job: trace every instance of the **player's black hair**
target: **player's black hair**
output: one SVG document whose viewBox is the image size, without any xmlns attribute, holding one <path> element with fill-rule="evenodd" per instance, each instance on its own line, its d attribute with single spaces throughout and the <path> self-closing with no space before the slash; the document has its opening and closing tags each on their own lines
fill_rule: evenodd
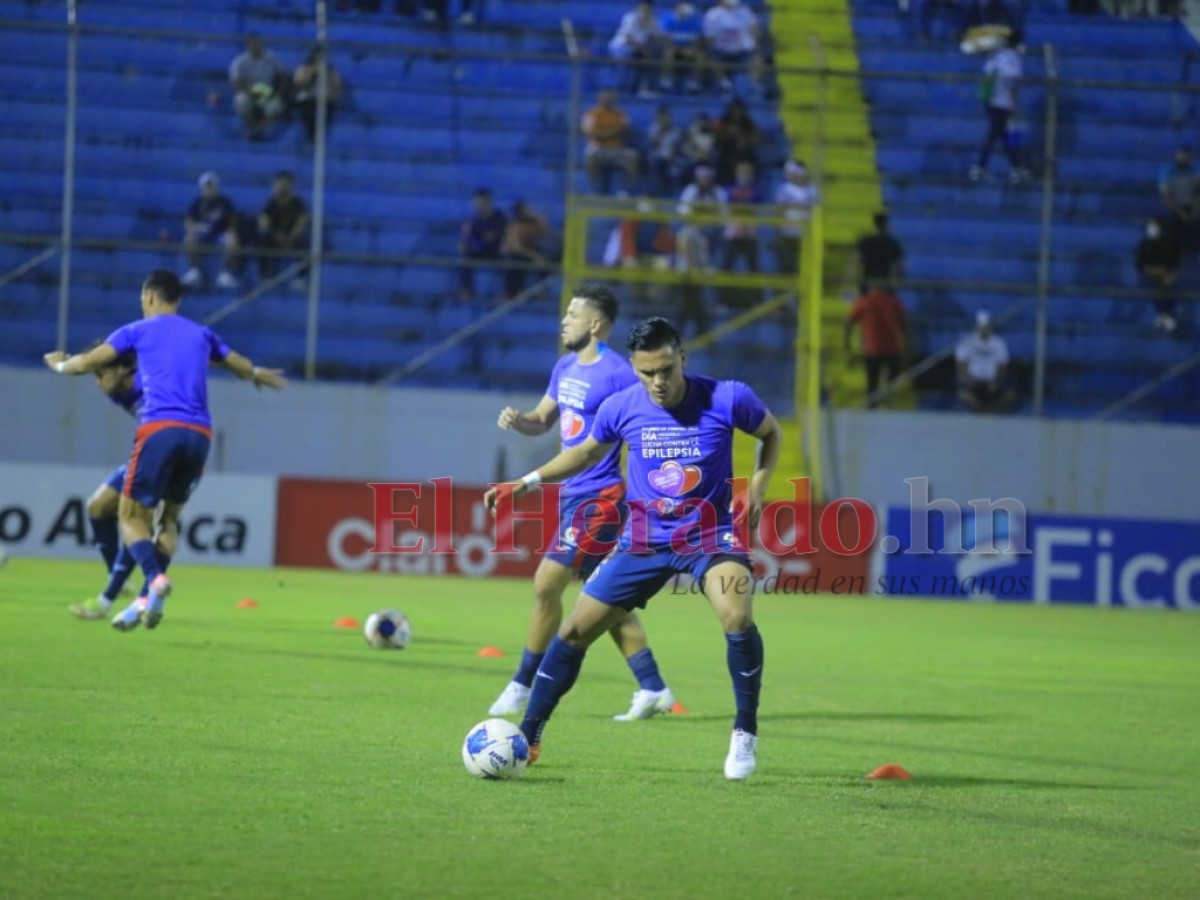
<svg viewBox="0 0 1200 900">
<path fill-rule="evenodd" d="M 278 180 L 282 179 L 294 183 L 294 173 L 290 170 L 285 169 L 275 172 L 274 179 Z"/>
<path fill-rule="evenodd" d="M 873 218 L 874 224 L 878 232 L 886 231 L 890 223 L 890 218 L 887 212 L 880 211 L 876 213 Z"/>
<path fill-rule="evenodd" d="M 650 317 L 640 322 L 631 329 L 627 342 L 627 347 L 630 353 L 641 351 L 650 352 L 666 347 L 678 350 L 682 348 L 681 336 L 675 327 L 666 319 L 662 317 Z"/>
<path fill-rule="evenodd" d="M 579 298 L 583 300 L 601 314 L 609 324 L 614 323 L 619 315 L 619 303 L 615 294 L 612 289 L 605 285 L 597 282 L 583 282 L 572 291 L 572 298 Z"/>
<path fill-rule="evenodd" d="M 178 304 L 182 297 L 182 284 L 174 272 L 164 269 L 157 269 L 145 279 L 142 290 L 152 292 L 163 301 L 172 304 Z"/>
</svg>

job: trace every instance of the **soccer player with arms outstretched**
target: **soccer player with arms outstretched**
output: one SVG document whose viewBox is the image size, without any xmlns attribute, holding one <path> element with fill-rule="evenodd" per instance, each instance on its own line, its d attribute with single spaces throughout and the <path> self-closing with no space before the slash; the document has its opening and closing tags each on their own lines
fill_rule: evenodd
<svg viewBox="0 0 1200 900">
<path fill-rule="evenodd" d="M 744 383 L 684 375 L 685 354 L 677 330 L 663 318 L 650 318 L 633 328 L 628 340 L 632 366 L 641 383 L 612 396 L 601 405 L 588 438 L 508 487 L 517 499 L 537 483 L 565 479 L 601 461 L 623 441 L 628 447 L 627 462 L 630 515 L 617 548 L 594 572 L 542 661 L 521 727 L 531 746 L 531 762 L 540 750 L 543 729 L 560 700 L 575 683 L 588 646 L 634 608 L 643 607 L 674 575 L 686 573 L 697 579 L 724 628 L 737 714 L 723 771 L 730 780 L 748 779 L 756 767 L 758 706 L 763 664 L 763 645 L 752 615 L 753 580 L 748 552 L 735 519 L 743 517 L 750 529 L 757 528 L 769 482 L 780 456 L 780 426 L 754 392 Z M 732 484 L 732 446 L 735 427 L 760 439 L 759 461 L 742 508 L 736 510 Z M 497 487 L 485 494 L 485 505 L 495 511 Z"/>
<path fill-rule="evenodd" d="M 123 488 L 127 464 L 122 464 L 95 491 L 87 503 L 87 511 L 96 544 L 105 563 L 109 583 L 98 597 L 67 607 L 71 613 L 81 619 L 97 620 L 105 618 L 113 602 L 124 586 L 132 567 L 131 558 L 119 539 L 118 520 L 119 497 Z M 140 417 L 144 399 L 141 378 L 132 354 L 119 357 L 94 371 L 97 386 L 113 403 L 136 419 Z"/>
<path fill-rule="evenodd" d="M 599 407 L 606 398 L 638 382 L 628 362 L 608 346 L 608 338 L 620 308 L 611 288 L 598 284 L 582 284 L 574 292 L 563 319 L 561 337 L 567 353 L 555 364 L 546 393 L 534 410 L 523 413 L 510 406 L 501 411 L 498 426 L 529 436 L 542 435 L 558 422 L 563 448 L 578 446 L 586 440 Z M 535 674 L 562 619 L 562 594 L 573 578 L 587 579 L 603 557 L 578 546 L 583 533 L 609 544 L 619 535 L 619 525 L 605 523 L 590 502 L 599 499 L 621 504 L 625 491 L 621 472 L 620 449 L 618 445 L 590 468 L 564 481 L 559 498 L 559 547 L 545 554 L 534 576 L 535 603 L 525 649 L 516 675 L 489 710 L 491 715 L 512 715 L 522 711 L 528 700 Z M 609 631 L 639 683 L 628 712 L 614 717 L 621 721 L 644 719 L 672 709 L 675 699 L 662 679 L 638 616 L 630 611 L 615 619 Z"/>
<path fill-rule="evenodd" d="M 279 371 L 259 368 L 231 349 L 209 329 L 178 314 L 183 290 L 175 273 L 159 269 L 146 278 L 141 290 L 142 319 L 123 326 L 92 351 L 72 356 L 60 351 L 45 354 L 45 362 L 54 371 L 71 376 L 98 372 L 124 354 L 136 354 L 144 395 L 142 412 L 117 511 L 123 543 L 144 574 L 149 592 L 112 618 L 113 627 L 123 632 L 143 624 L 152 629 L 160 623 L 172 585 L 165 573 L 178 540 L 178 522 L 182 508 L 201 479 L 211 440 L 211 422 L 207 398 L 207 374 L 210 363 L 226 368 L 241 379 L 278 389 L 286 384 Z M 154 534 L 155 512 L 162 501 L 158 534 Z"/>
</svg>

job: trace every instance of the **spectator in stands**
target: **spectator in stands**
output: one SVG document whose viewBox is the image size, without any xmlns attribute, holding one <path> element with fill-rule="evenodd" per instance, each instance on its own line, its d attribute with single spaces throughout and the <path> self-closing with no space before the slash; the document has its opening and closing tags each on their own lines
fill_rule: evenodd
<svg viewBox="0 0 1200 900">
<path fill-rule="evenodd" d="M 960 340 L 955 351 L 959 384 L 959 400 L 975 412 L 998 412 L 1007 408 L 1015 401 L 1015 395 L 1006 383 L 1009 356 L 1006 342 L 994 333 L 990 315 L 985 309 L 976 313 L 976 329 Z"/>
<path fill-rule="evenodd" d="M 654 196 L 676 196 L 680 188 L 680 153 L 682 136 L 680 130 L 673 122 L 670 107 L 662 106 L 657 110 L 654 120 L 647 129 L 646 144 L 647 170 L 651 191 Z"/>
<path fill-rule="evenodd" d="M 892 287 L 904 277 L 904 267 L 905 253 L 902 245 L 890 232 L 890 219 L 887 213 L 879 212 L 874 215 L 874 232 L 860 238 L 856 245 L 856 252 L 851 260 L 850 284 L 860 284 L 865 282 Z"/>
<path fill-rule="evenodd" d="M 756 224 L 730 222 L 726 227 L 723 249 L 722 268 L 728 271 L 737 271 L 739 262 L 744 261 L 747 272 L 756 273 L 760 271 L 759 254 L 759 228 Z M 736 165 L 734 183 L 727 191 L 729 203 L 738 206 L 758 205 L 764 202 L 763 194 L 757 182 L 757 175 L 754 164 L 743 160 Z M 739 308 L 752 307 L 762 294 L 754 289 L 737 288 L 724 293 L 724 300 L 728 305 Z"/>
<path fill-rule="evenodd" d="M 335 108 L 343 93 L 343 85 L 341 77 L 335 68 L 326 61 L 321 47 L 314 47 L 309 53 L 304 63 L 297 68 L 293 77 L 294 94 L 298 111 L 309 140 L 315 140 L 318 97 L 318 82 L 321 65 L 325 67 L 327 90 L 326 115 L 326 135 L 333 123 Z"/>
<path fill-rule="evenodd" d="M 705 13 L 703 24 L 704 34 L 720 79 L 721 89 L 728 93 L 734 93 L 734 77 L 744 69 L 749 77 L 751 94 L 759 91 L 759 28 L 756 16 L 738 0 L 719 0 L 718 4 Z"/>
<path fill-rule="evenodd" d="M 656 271 L 666 270 L 676 250 L 674 235 L 667 222 L 656 222 L 630 217 L 619 221 L 611 233 L 603 255 L 603 264 L 612 268 L 640 268 Z M 652 211 L 652 205 L 647 197 L 641 197 L 636 204 L 637 211 L 644 213 Z M 636 283 L 630 287 L 636 291 L 640 287 Z"/>
<path fill-rule="evenodd" d="M 722 235 L 722 225 L 706 222 L 694 223 L 687 220 L 677 233 L 677 269 L 684 274 L 686 282 L 681 288 L 682 299 L 677 325 L 682 333 L 688 323 L 695 320 L 699 334 L 708 331 L 709 318 L 703 294 L 703 275 L 713 270 L 713 263 Z M 716 182 L 715 169 L 710 166 L 698 166 L 695 171 L 695 180 L 681 192 L 678 212 L 686 218 L 694 213 L 727 215 L 728 194 Z"/>
<path fill-rule="evenodd" d="M 604 90 L 599 92 L 597 104 L 583 116 L 582 131 L 587 140 L 585 156 L 588 175 L 595 189 L 600 193 L 608 193 L 610 189 L 610 179 L 613 171 L 622 171 L 625 176 L 627 190 L 633 188 L 638 175 L 638 156 L 636 151 L 626 145 L 630 128 L 628 116 L 616 106 L 615 92 Z"/>
<path fill-rule="evenodd" d="M 616 33 L 609 43 L 609 52 L 614 58 L 626 61 L 626 89 L 643 97 L 654 96 L 650 86 L 655 68 L 653 64 L 660 53 L 664 42 L 664 33 L 649 1 L 641 0 L 632 11 L 625 13 Z"/>
<path fill-rule="evenodd" d="M 463 223 L 460 252 L 467 261 L 499 260 L 507 227 L 507 220 L 503 212 L 495 207 L 491 192 L 485 188 L 479 188 L 473 196 L 474 215 Z M 474 267 L 467 266 L 462 269 L 460 299 L 469 301 L 474 295 Z"/>
<path fill-rule="evenodd" d="M 180 281 L 187 287 L 198 287 L 204 282 L 203 260 L 199 247 L 221 246 L 224 250 L 224 265 L 217 279 L 218 288 L 235 289 L 240 285 L 234 273 L 238 260 L 237 215 L 233 202 L 221 193 L 219 175 L 209 170 L 201 175 L 198 183 L 200 194 L 192 203 L 185 218 L 185 233 L 184 242 L 187 253 L 189 268 Z"/>
<path fill-rule="evenodd" d="M 796 224 L 781 227 L 775 241 L 776 254 L 780 272 L 784 274 L 796 274 L 799 270 L 800 241 L 803 236 L 804 225 L 811 217 L 812 208 L 819 202 L 818 190 L 811 180 L 808 168 L 800 159 L 787 161 L 784 167 L 785 180 L 776 190 L 775 203 L 786 208 L 784 215 Z"/>
<path fill-rule="evenodd" d="M 438 21 L 445 21 L 449 14 L 449 0 L 424 0 L 424 10 L 423 15 L 426 20 L 431 22 Z M 474 0 L 460 0 L 460 8 L 459 23 L 466 25 L 472 24 L 477 20 L 474 11 Z"/>
<path fill-rule="evenodd" d="M 1136 268 L 1144 286 L 1155 292 L 1154 303 L 1157 313 L 1153 325 L 1169 334 L 1176 332 L 1175 304 L 1172 292 L 1177 282 L 1181 261 L 1181 248 L 1178 242 L 1168 235 L 1160 220 L 1155 219 L 1147 224 L 1145 237 L 1139 242 L 1136 252 Z"/>
<path fill-rule="evenodd" d="M 980 96 L 984 103 L 988 124 L 986 135 L 976 163 L 970 169 L 969 176 L 972 181 L 979 181 L 986 174 L 993 146 L 998 142 L 1003 146 L 1010 162 L 1010 180 L 1014 185 L 1024 181 L 1027 175 L 1022 162 L 1020 145 L 1011 133 L 1018 110 L 1018 85 L 1023 73 L 1022 63 L 1017 49 L 1022 39 L 1020 32 L 1011 32 L 1003 45 L 990 53 L 984 67 L 984 76 L 980 89 Z"/>
<path fill-rule="evenodd" d="M 1181 147 L 1176 150 L 1174 161 L 1161 168 L 1158 179 L 1158 188 L 1163 202 L 1171 212 L 1166 224 L 1165 237 L 1175 241 L 1184 253 L 1195 253 L 1200 245 L 1200 170 L 1194 163 L 1187 147 Z"/>
<path fill-rule="evenodd" d="M 907 344 L 906 333 L 907 318 L 905 309 L 886 281 L 868 280 L 864 286 L 866 290 L 854 303 L 845 320 L 844 329 L 845 349 L 850 351 L 852 334 L 855 323 L 861 328 L 863 351 L 866 366 L 868 399 L 875 394 L 880 385 L 880 376 L 886 371 L 884 385 L 899 377 L 903 353 Z"/>
<path fill-rule="evenodd" d="M 514 263 L 543 265 L 547 262 L 546 244 L 550 235 L 550 229 L 545 217 L 533 210 L 521 199 L 513 204 L 512 214 L 505 231 L 502 247 L 505 260 Z M 506 296 L 511 299 L 523 290 L 530 270 L 513 268 L 505 271 Z"/>
<path fill-rule="evenodd" d="M 272 194 L 258 217 L 258 238 L 261 245 L 270 249 L 288 251 L 300 251 L 308 248 L 309 226 L 309 217 L 305 203 L 294 191 L 294 176 L 290 171 L 284 170 L 276 174 L 272 183 Z M 293 259 L 283 260 L 278 257 L 264 256 L 259 258 L 259 269 L 263 278 L 270 278 L 283 265 L 291 265 L 299 260 Z M 300 287 L 300 283 L 293 282 L 293 287 Z"/>
<path fill-rule="evenodd" d="M 732 99 L 715 126 L 716 161 L 717 179 L 719 183 L 725 185 L 733 183 L 736 166 L 742 162 L 757 163 L 756 147 L 762 138 L 744 103 L 739 99 Z"/>
<path fill-rule="evenodd" d="M 690 94 L 698 93 L 708 68 L 708 62 L 702 21 L 691 2 L 676 2 L 673 12 L 663 19 L 663 29 L 665 37 L 661 86 L 664 91 L 674 91 L 677 87 L 677 76 L 681 70 L 687 73 L 686 91 Z"/>
<path fill-rule="evenodd" d="M 268 124 L 280 118 L 287 109 L 288 72 L 273 52 L 266 50 L 261 36 L 252 35 L 247 39 L 246 50 L 232 61 L 228 74 L 230 82 L 235 92 L 234 103 L 235 109 L 246 125 L 249 138 L 255 140 L 261 139 Z"/>
<path fill-rule="evenodd" d="M 684 177 L 691 178 L 696 167 L 703 166 L 716 166 L 716 136 L 713 123 L 708 113 L 700 112 L 695 119 L 684 131 L 681 144 L 682 161 L 685 169 Z"/>
</svg>

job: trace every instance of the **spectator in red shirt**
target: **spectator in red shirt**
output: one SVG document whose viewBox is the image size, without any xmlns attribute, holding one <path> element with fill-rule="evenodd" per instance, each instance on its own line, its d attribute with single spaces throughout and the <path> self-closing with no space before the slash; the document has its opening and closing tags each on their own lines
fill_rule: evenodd
<svg viewBox="0 0 1200 900">
<path fill-rule="evenodd" d="M 884 283 L 872 282 L 854 304 L 845 320 L 845 348 L 850 349 L 853 326 L 857 322 L 861 329 L 867 373 L 867 397 L 874 394 L 878 387 L 882 370 L 886 367 L 888 383 L 898 377 L 903 353 L 906 346 L 906 312 L 902 304 Z"/>
</svg>

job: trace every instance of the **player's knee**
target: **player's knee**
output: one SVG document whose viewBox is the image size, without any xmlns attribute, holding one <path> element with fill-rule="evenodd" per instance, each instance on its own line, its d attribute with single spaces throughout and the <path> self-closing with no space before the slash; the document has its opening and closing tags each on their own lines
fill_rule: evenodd
<svg viewBox="0 0 1200 900">
<path fill-rule="evenodd" d="M 111 517 L 117 514 L 117 505 L 113 498 L 101 493 L 94 495 L 88 500 L 86 509 L 88 518 L 99 519 Z"/>
<path fill-rule="evenodd" d="M 720 617 L 724 631 L 728 634 L 739 634 L 750 630 L 754 625 L 753 617 L 749 609 L 729 609 L 722 611 Z"/>
</svg>

